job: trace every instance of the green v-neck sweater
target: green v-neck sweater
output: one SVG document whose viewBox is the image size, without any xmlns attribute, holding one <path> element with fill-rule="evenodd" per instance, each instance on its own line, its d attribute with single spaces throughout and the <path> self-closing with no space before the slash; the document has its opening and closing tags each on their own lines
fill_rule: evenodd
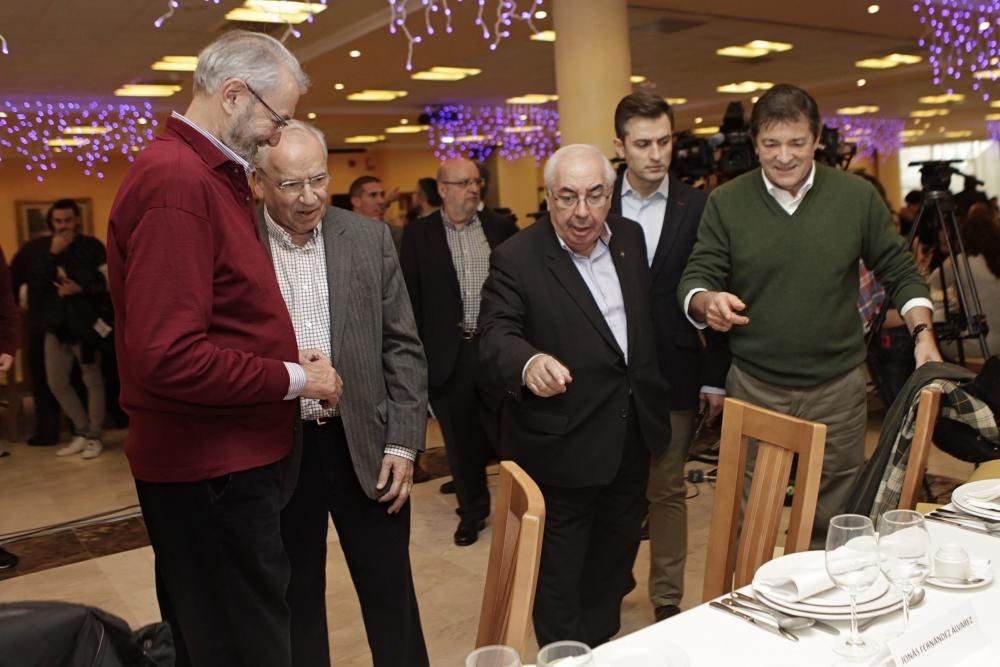
<svg viewBox="0 0 1000 667">
<path fill-rule="evenodd" d="M 901 305 L 916 297 L 929 298 L 929 290 L 902 238 L 894 229 L 887 207 L 872 185 L 855 175 L 817 164 L 814 183 L 794 213 L 789 215 L 766 190 L 759 167 L 711 192 L 700 224 L 697 241 L 677 290 L 681 305 L 692 288 L 729 291 L 745 302 L 750 324 L 731 328 L 729 338 L 734 363 L 749 374 L 768 383 L 791 387 L 811 387 L 833 379 L 858 366 L 865 358 L 862 324 L 857 308 L 859 288 L 858 258 L 874 271 L 892 301 Z"/>
</svg>

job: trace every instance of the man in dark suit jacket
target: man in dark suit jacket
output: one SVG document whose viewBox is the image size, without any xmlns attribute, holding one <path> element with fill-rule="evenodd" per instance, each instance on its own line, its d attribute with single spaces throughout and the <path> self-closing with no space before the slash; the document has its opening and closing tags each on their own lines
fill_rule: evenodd
<svg viewBox="0 0 1000 667">
<path fill-rule="evenodd" d="M 403 237 L 400 260 L 419 333 L 427 355 L 430 403 L 440 423 L 457 496 L 460 521 L 454 536 L 455 545 L 466 546 L 476 542 L 490 512 L 490 501 L 484 468 L 492 456 L 498 426 L 494 402 L 478 387 L 477 326 L 481 288 L 488 272 L 490 251 L 517 231 L 513 223 L 499 219 L 485 211 L 477 213 L 482 182 L 475 164 L 465 158 L 443 162 L 436 177 L 443 204 L 441 209 L 406 226 Z"/>
<path fill-rule="evenodd" d="M 258 212 L 259 232 L 268 250 L 300 344 L 328 355 L 344 380 L 344 391 L 335 410 L 311 400 L 300 401 L 301 429 L 292 454 L 283 466 L 283 476 L 298 480 L 281 517 L 282 539 L 292 568 L 286 597 L 291 613 L 291 641 L 294 667 L 330 664 L 326 612 L 326 555 L 328 516 L 332 516 L 361 607 L 375 667 L 406 667 L 428 665 L 409 559 L 410 506 L 407 501 L 412 485 L 412 461 L 424 445 L 426 422 L 426 365 L 388 228 L 381 223 L 325 204 L 328 181 L 326 140 L 315 127 L 290 120 L 278 145 L 259 149 L 253 181 L 255 193 L 265 204 Z"/>
<path fill-rule="evenodd" d="M 507 393 L 502 409 L 501 448 L 504 457 L 515 460 L 539 484 L 547 504 L 544 538 L 533 618 L 539 645 L 562 639 L 580 640 L 592 646 L 608 640 L 619 630 L 621 602 L 627 590 L 639 541 L 650 455 L 660 455 L 669 440 L 669 424 L 664 409 L 670 393 L 657 367 L 644 241 L 639 226 L 608 213 L 615 174 L 610 164 L 594 146 L 572 145 L 558 150 L 546 163 L 545 178 L 550 214 L 494 251 L 480 314 L 480 359 L 488 379 Z"/>
<path fill-rule="evenodd" d="M 710 418 L 721 412 L 729 357 L 724 335 L 713 332 L 706 335 L 707 349 L 673 297 L 694 243 L 707 196 L 667 174 L 671 160 L 673 111 L 662 97 L 642 90 L 622 98 L 615 112 L 616 150 L 628 167 L 616 179 L 611 211 L 639 223 L 645 239 L 652 284 L 653 318 L 660 369 L 671 388 L 670 416 L 673 435 L 664 455 L 652 461 L 647 496 L 649 503 L 650 562 L 649 595 L 658 621 L 678 613 L 683 594 L 684 572 L 687 548 L 686 486 L 683 473 L 700 403 L 707 406 Z"/>
</svg>

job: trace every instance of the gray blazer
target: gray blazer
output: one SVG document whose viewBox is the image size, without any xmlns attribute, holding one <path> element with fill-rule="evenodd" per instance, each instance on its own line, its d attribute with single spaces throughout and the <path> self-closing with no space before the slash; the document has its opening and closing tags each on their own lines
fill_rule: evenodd
<svg viewBox="0 0 1000 667">
<path fill-rule="evenodd" d="M 348 442 L 356 475 L 369 498 L 376 499 L 389 488 L 379 491 L 375 489 L 386 443 L 395 444 L 424 451 L 427 408 L 427 373 L 425 357 L 389 230 L 385 224 L 330 206 L 324 215 L 322 229 L 326 259 L 330 309 L 332 362 L 344 382 L 343 394 L 338 405 Z M 295 447 L 282 464 L 282 497 L 287 502 L 297 480 L 302 445 L 301 422 L 296 420 Z M 269 254 L 272 250 L 262 210 L 258 209 L 258 222 L 261 235 Z"/>
</svg>

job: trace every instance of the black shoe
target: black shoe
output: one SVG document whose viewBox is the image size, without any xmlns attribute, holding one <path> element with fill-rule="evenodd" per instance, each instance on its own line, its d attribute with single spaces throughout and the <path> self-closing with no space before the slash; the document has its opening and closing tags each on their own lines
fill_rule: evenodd
<svg viewBox="0 0 1000 667">
<path fill-rule="evenodd" d="M 2 548 L 0 548 L 0 570 L 8 569 L 17 565 L 18 561 L 18 557 Z"/>
<path fill-rule="evenodd" d="M 656 621 L 659 622 L 681 613 L 681 611 L 679 607 L 675 605 L 663 605 L 655 608 L 654 612 Z"/>
<path fill-rule="evenodd" d="M 30 446 L 52 446 L 58 444 L 58 438 L 51 438 L 43 437 L 37 435 L 29 437 L 26 443 Z"/>
<path fill-rule="evenodd" d="M 439 491 L 443 494 L 454 494 L 456 493 L 454 480 L 450 480 L 442 484 Z"/>
<path fill-rule="evenodd" d="M 468 546 L 474 544 L 478 539 L 478 533 L 486 527 L 486 520 L 482 519 L 473 521 L 461 521 L 454 534 L 454 541 L 457 546 Z"/>
</svg>

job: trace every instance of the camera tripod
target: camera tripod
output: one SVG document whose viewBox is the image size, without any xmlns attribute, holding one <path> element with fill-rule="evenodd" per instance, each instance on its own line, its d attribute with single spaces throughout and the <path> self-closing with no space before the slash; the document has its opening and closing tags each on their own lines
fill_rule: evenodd
<svg viewBox="0 0 1000 667">
<path fill-rule="evenodd" d="M 932 239 L 931 250 L 935 259 L 950 257 L 953 282 L 958 298 L 958 310 L 952 313 L 943 261 L 939 269 L 940 285 L 943 295 L 944 322 L 934 322 L 935 335 L 938 341 L 953 340 L 958 342 L 958 364 L 965 365 L 965 350 L 962 341 L 977 339 L 984 359 L 990 356 L 985 337 L 989 330 L 981 305 L 955 215 L 955 205 L 948 191 L 944 189 L 925 189 L 920 209 L 906 239 L 909 248 L 915 238 Z M 886 309 L 882 307 L 872 325 L 868 344 L 877 339 L 885 319 Z"/>
</svg>

